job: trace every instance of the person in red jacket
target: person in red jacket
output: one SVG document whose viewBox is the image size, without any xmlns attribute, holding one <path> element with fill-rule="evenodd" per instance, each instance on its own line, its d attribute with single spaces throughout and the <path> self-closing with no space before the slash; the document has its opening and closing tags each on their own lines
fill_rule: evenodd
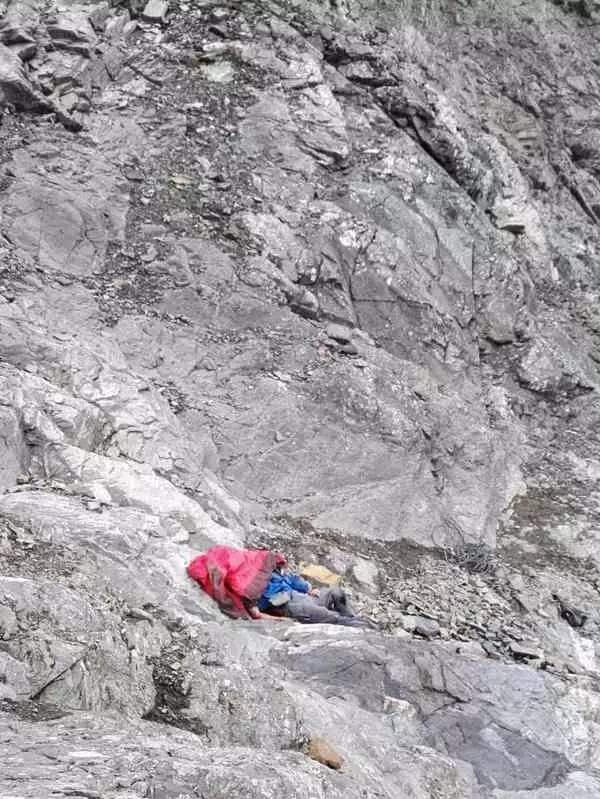
<svg viewBox="0 0 600 799">
<path fill-rule="evenodd" d="M 337 586 L 320 591 L 298 575 L 286 569 L 287 564 L 284 557 L 280 555 L 267 585 L 252 613 L 254 618 L 291 618 L 303 623 L 326 623 L 356 626 L 366 623 L 355 617 L 343 589 Z"/>
<path fill-rule="evenodd" d="M 309 582 L 288 571 L 285 557 L 279 553 L 266 550 L 246 550 L 220 546 L 215 546 L 195 558 L 188 566 L 187 570 L 190 577 L 198 582 L 205 592 L 215 600 L 225 614 L 235 618 L 272 619 L 291 618 L 304 623 L 328 623 L 355 626 L 370 623 L 354 616 L 343 589 L 336 587 L 319 591 L 313 588 Z"/>
</svg>

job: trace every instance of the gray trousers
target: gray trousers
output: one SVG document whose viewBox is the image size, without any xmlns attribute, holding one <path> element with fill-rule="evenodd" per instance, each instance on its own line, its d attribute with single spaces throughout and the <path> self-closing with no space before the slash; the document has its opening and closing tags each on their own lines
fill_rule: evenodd
<svg viewBox="0 0 600 799">
<path fill-rule="evenodd" d="M 340 624 L 350 626 L 356 626 L 361 625 L 361 621 L 355 617 L 347 601 L 345 593 L 340 587 L 321 590 L 319 598 L 295 591 L 291 591 L 291 598 L 285 606 L 286 615 L 303 623 L 323 623 Z"/>
</svg>

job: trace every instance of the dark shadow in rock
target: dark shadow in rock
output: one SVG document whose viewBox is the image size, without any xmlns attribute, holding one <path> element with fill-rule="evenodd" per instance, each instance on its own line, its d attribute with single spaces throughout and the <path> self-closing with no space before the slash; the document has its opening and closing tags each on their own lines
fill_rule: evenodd
<svg viewBox="0 0 600 799">
<path fill-rule="evenodd" d="M 554 594 L 553 597 L 557 603 L 560 616 L 573 628 L 580 628 L 584 626 L 588 618 L 586 614 L 579 610 L 578 610 L 564 602 L 558 595 Z"/>
<path fill-rule="evenodd" d="M 208 726 L 200 719 L 187 717 L 183 711 L 190 706 L 189 687 L 185 685 L 185 678 L 182 672 L 180 662 L 183 656 L 183 651 L 176 653 L 174 658 L 168 658 L 162 657 L 155 660 L 153 671 L 153 680 L 156 692 L 155 704 L 150 711 L 144 715 L 143 719 L 176 727 L 206 737 L 209 731 Z"/>
<path fill-rule="evenodd" d="M 71 714 L 52 704 L 28 700 L 22 701 L 16 701 L 5 699 L 0 701 L 0 712 L 4 712 L 12 714 L 21 721 L 38 722 L 43 722 L 62 718 Z"/>
</svg>

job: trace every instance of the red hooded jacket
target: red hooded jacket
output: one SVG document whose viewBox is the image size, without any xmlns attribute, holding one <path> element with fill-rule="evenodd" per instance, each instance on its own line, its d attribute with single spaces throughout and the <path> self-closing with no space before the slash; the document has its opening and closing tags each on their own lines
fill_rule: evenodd
<svg viewBox="0 0 600 799">
<path fill-rule="evenodd" d="M 256 550 L 238 549 L 222 546 L 215 546 L 195 558 L 187 567 L 188 575 L 199 583 L 203 590 L 217 602 L 223 612 L 232 617 L 251 617 L 248 608 L 257 603 L 264 590 L 277 563 L 286 562 L 282 555 L 268 550 Z"/>
</svg>

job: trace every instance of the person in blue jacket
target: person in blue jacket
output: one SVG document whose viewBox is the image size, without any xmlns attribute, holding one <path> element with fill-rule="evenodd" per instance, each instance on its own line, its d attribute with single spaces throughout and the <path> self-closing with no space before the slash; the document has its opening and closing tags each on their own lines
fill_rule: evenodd
<svg viewBox="0 0 600 799">
<path fill-rule="evenodd" d="M 362 624 L 361 620 L 357 619 L 351 609 L 343 589 L 336 587 L 320 591 L 298 575 L 287 570 L 284 556 L 279 556 L 276 566 L 265 589 L 258 602 L 259 617 L 269 616 L 270 618 L 285 617 L 292 618 L 304 623 L 329 623 L 353 626 Z"/>
</svg>

